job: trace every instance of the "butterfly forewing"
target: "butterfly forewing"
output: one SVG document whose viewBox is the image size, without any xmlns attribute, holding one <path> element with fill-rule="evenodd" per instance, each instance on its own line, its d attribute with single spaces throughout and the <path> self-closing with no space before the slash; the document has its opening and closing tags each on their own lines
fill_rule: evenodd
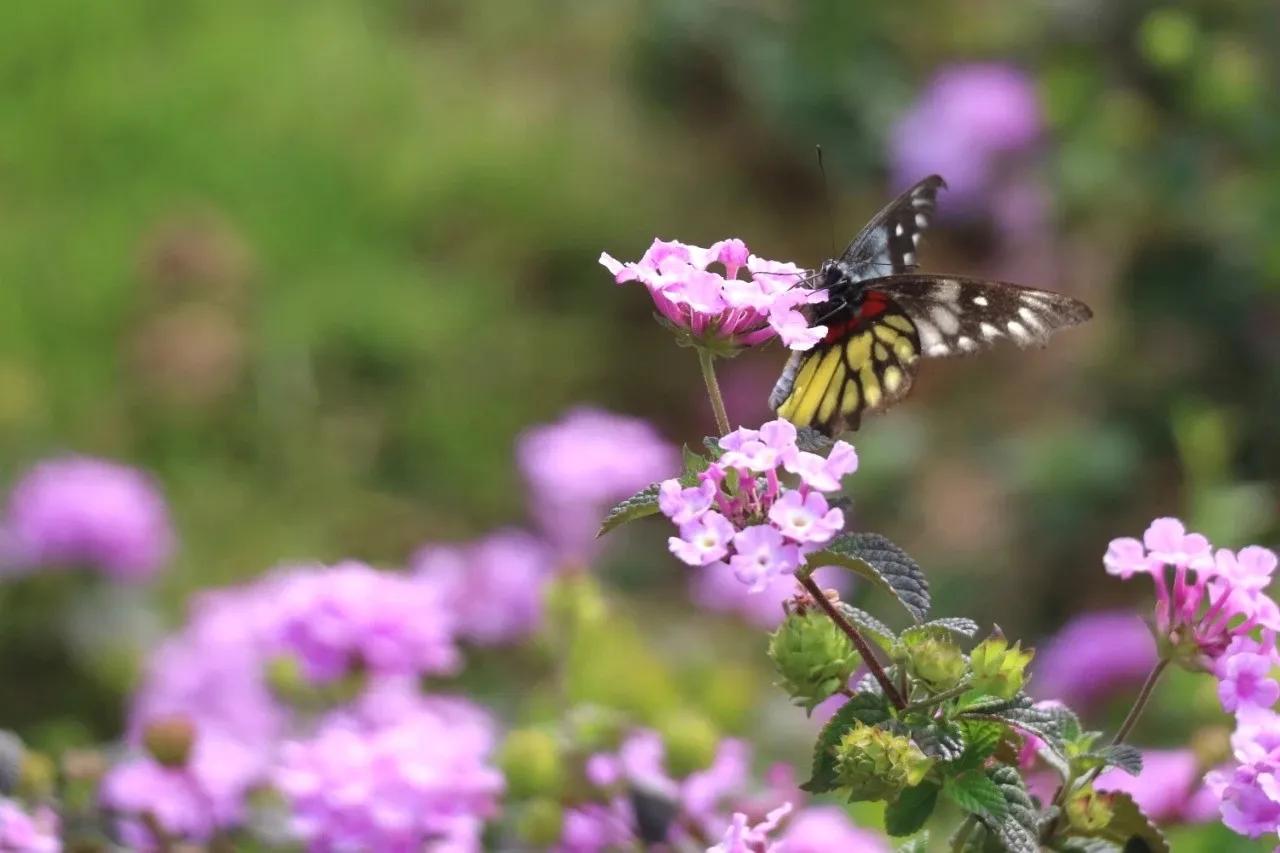
<svg viewBox="0 0 1280 853">
<path fill-rule="evenodd" d="M 898 305 L 914 322 L 921 344 L 922 354 L 928 357 L 943 357 L 964 355 L 984 350 L 1003 339 L 1023 347 L 1044 346 L 1053 332 L 1082 323 L 1091 317 L 1091 311 L 1084 303 L 1062 294 L 1006 283 L 953 276 L 912 274 L 865 282 L 867 290 L 882 293 Z"/>
<path fill-rule="evenodd" d="M 937 191 L 946 185 L 940 176 L 934 175 L 922 180 L 880 210 L 849 245 L 838 260 L 845 274 L 854 282 L 914 270 L 917 264 L 917 250 L 922 233 L 931 225 L 935 211 Z"/>
</svg>

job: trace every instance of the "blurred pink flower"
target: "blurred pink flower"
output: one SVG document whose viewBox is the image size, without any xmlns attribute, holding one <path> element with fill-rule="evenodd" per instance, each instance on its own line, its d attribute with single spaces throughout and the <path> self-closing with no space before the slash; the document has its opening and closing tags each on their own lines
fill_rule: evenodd
<svg viewBox="0 0 1280 853">
<path fill-rule="evenodd" d="M 736 348 L 760 345 L 776 337 L 793 349 L 808 349 L 822 339 L 826 327 L 811 327 L 799 307 L 828 298 L 824 291 L 797 286 L 806 272 L 793 264 L 765 260 L 750 254 L 742 240 L 728 239 L 703 248 L 674 241 L 655 240 L 638 263 L 622 263 L 603 252 L 599 262 L 610 271 L 618 284 L 638 280 L 648 289 L 657 310 L 669 325 L 704 346 Z M 711 264 L 722 266 L 722 272 L 709 271 Z M 750 279 L 738 278 L 745 269 Z"/>
<path fill-rule="evenodd" d="M 843 809 L 833 806 L 816 806 L 801 810 L 790 817 L 778 839 L 780 853 L 826 853 L 839 850 L 843 853 L 888 853 L 892 848 L 885 839 L 877 833 L 855 826 Z"/>
<path fill-rule="evenodd" d="M 763 820 L 754 825 L 749 825 L 747 815 L 740 812 L 733 815 L 730 826 L 726 829 L 720 843 L 706 849 L 708 853 L 769 853 L 775 851 L 782 853 L 786 848 L 769 842 L 769 834 L 775 831 L 782 820 L 791 812 L 793 807 L 789 802 L 766 814 Z"/>
<path fill-rule="evenodd" d="M 1073 618 L 1056 634 L 1040 645 L 1032 665 L 1033 676 L 1029 688 L 1035 696 L 1045 699 L 1057 699 L 1074 708 L 1086 708 L 1127 686 L 1140 684 L 1157 662 L 1156 648 L 1150 630 L 1139 616 L 1127 609 L 1082 614 Z"/>
<path fill-rule="evenodd" d="M 753 593 L 728 564 L 722 562 L 705 567 L 690 576 L 691 597 L 697 605 L 712 611 L 737 614 L 751 624 L 768 629 L 776 628 L 784 618 L 783 603 L 791 598 L 801 589 L 793 577 L 787 573 L 772 576 L 763 588 Z M 821 588 L 844 589 L 846 574 L 843 570 L 830 567 L 815 571 L 814 577 Z"/>
<path fill-rule="evenodd" d="M 572 410 L 556 423 L 532 427 L 520 436 L 516 450 L 517 462 L 528 486 L 531 511 L 562 562 L 586 562 L 596 553 L 595 535 L 606 511 L 612 504 L 679 470 L 679 453 L 646 421 L 585 407 Z"/>
<path fill-rule="evenodd" d="M 88 566 L 115 580 L 132 582 L 149 580 L 166 563 L 175 548 L 175 539 L 166 504 L 157 485 L 143 472 L 117 463 L 88 457 L 72 456 L 39 463 L 23 476 L 10 494 L 3 526 L 6 553 L 0 561 L 19 568 Z"/>
<path fill-rule="evenodd" d="M 61 853 L 63 847 L 59 837 L 60 821 L 56 813 L 47 806 L 41 806 L 28 813 L 16 800 L 0 797 L 0 850 L 27 853 Z"/>
<path fill-rule="evenodd" d="M 417 850 L 480 851 L 483 823 L 496 813 L 504 784 L 501 774 L 489 764 L 494 737 L 491 719 L 476 706 L 460 698 L 421 698 L 402 692 L 399 698 L 375 695 L 353 709 L 334 712 L 322 720 L 314 736 L 285 743 L 273 779 L 290 810 L 292 831 L 313 850 Z"/>
<path fill-rule="evenodd" d="M 458 635 L 479 645 L 488 646 L 514 642 L 536 631 L 542 622 L 545 585 L 552 573 L 552 557 L 546 544 L 531 534 L 515 529 L 504 529 L 472 543 L 423 546 L 412 558 L 410 566 L 419 579 L 439 590 L 446 605 L 453 614 Z"/>
<path fill-rule="evenodd" d="M 462 662 L 455 641 L 455 615 L 441 591 L 406 574 L 378 570 L 357 562 L 345 562 L 329 567 L 320 566 L 278 570 L 266 580 L 263 594 L 271 600 L 275 614 L 267 645 L 274 654 L 290 654 L 298 660 L 306 677 L 317 682 L 332 681 L 360 668 L 375 675 L 446 674 L 456 671 Z"/>
<path fill-rule="evenodd" d="M 1219 695 L 1225 711 L 1236 713 L 1247 707 L 1270 708 L 1280 699 L 1280 685 L 1273 676 L 1274 668 L 1280 663 L 1274 632 L 1264 631 L 1261 641 L 1242 635 L 1234 638 L 1224 654 L 1216 661 L 1214 674 L 1219 680 Z"/>
<path fill-rule="evenodd" d="M 1218 802 L 1223 823 L 1235 832 L 1253 838 L 1280 833 L 1280 716 L 1269 710 L 1255 710 L 1240 718 L 1240 724 L 1232 738 L 1235 765 L 1208 773 L 1204 782 Z"/>
<path fill-rule="evenodd" d="M 1136 777 L 1116 768 L 1105 771 L 1095 780 L 1095 789 L 1102 791 L 1120 791 L 1129 793 L 1146 814 L 1157 822 L 1202 822 L 1212 819 L 1216 810 L 1214 801 L 1201 785 L 1201 771 L 1196 755 L 1190 749 L 1143 750 L 1143 771 Z"/>
<path fill-rule="evenodd" d="M 960 213 L 984 203 L 999 179 L 1002 160 L 1031 146 L 1041 134 L 1043 121 L 1034 81 L 1017 67 L 996 63 L 972 63 L 949 66 L 938 73 L 890 131 L 890 155 L 895 184 L 904 187 L 931 173 L 939 173 L 948 181 L 950 207 Z"/>
</svg>

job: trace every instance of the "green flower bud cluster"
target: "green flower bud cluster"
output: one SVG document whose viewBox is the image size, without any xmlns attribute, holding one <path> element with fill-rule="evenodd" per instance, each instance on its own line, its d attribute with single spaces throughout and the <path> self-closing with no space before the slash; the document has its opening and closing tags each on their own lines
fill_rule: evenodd
<svg viewBox="0 0 1280 853">
<path fill-rule="evenodd" d="M 788 692 L 798 704 L 810 711 L 818 704 L 844 687 L 860 662 L 859 656 L 847 636 L 822 613 L 816 611 L 792 612 L 771 636 L 768 653 L 782 679 L 780 686 Z"/>
<path fill-rule="evenodd" d="M 512 731 L 503 743 L 499 756 L 499 765 L 506 778 L 508 795 L 515 799 L 558 796 L 564 786 L 566 774 L 563 758 L 558 741 L 552 733 L 539 728 L 526 728 Z"/>
<path fill-rule="evenodd" d="M 1094 832 L 1104 829 L 1111 823 L 1114 813 L 1110 796 L 1096 791 L 1092 785 L 1088 785 L 1073 794 L 1066 804 L 1066 815 L 1071 826 L 1085 832 Z"/>
<path fill-rule="evenodd" d="M 1034 656 L 1033 648 L 1023 651 L 1019 642 L 1010 647 L 1004 635 L 994 634 L 975 647 L 970 654 L 970 664 L 973 675 L 973 687 L 980 692 L 1008 699 L 1019 693 L 1025 684 L 1027 666 Z"/>
<path fill-rule="evenodd" d="M 934 763 L 907 736 L 895 735 L 883 729 L 859 723 L 845 734 L 835 749 L 837 777 L 841 785 L 849 789 L 852 801 L 893 799 L 905 788 L 919 784 Z"/>
<path fill-rule="evenodd" d="M 676 778 L 683 778 L 691 773 L 705 769 L 713 762 L 720 740 L 720 735 L 715 726 L 702 715 L 691 711 L 683 710 L 666 715 L 656 726 L 665 746 L 667 771 Z"/>
<path fill-rule="evenodd" d="M 966 674 L 967 664 L 963 653 L 956 644 L 941 636 L 929 634 L 917 634 L 906 638 L 904 643 L 907 653 L 907 666 L 910 674 L 921 681 L 932 691 L 936 693 L 945 691 L 957 686 Z"/>
</svg>

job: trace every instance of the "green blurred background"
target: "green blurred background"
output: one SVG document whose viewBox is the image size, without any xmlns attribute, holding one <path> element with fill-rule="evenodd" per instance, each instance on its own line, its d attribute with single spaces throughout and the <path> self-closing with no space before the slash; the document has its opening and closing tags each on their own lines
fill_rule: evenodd
<svg viewBox="0 0 1280 853">
<path fill-rule="evenodd" d="M 762 256 L 817 264 L 832 242 L 812 146 L 823 144 L 839 243 L 891 194 L 889 128 L 938 69 L 971 59 L 1009 61 L 1031 74 L 1042 103 L 1046 131 L 1018 168 L 1048 194 L 1048 221 L 1029 264 L 1010 261 L 998 218 L 979 212 L 943 222 L 924 250 L 924 269 L 988 275 L 1015 268 L 1093 305 L 1097 319 L 1037 351 L 926 365 L 911 400 L 858 433 L 857 523 L 898 540 L 930 570 L 940 613 L 962 613 L 1035 641 L 1079 611 L 1145 597 L 1103 575 L 1099 558 L 1111 536 L 1138 534 L 1153 515 L 1177 513 L 1222 545 L 1275 544 L 1280 443 L 1280 115 L 1275 100 L 1280 21 L 1270 0 L 1234 0 L 1166 5 L 1125 0 L 928 0 L 914 4 L 836 0 L 467 3 L 460 0 L 44 1 L 0 6 L 0 464 L 9 479 L 33 460 L 66 449 L 124 459 L 152 470 L 165 485 L 184 544 L 157 592 L 169 623 L 193 589 L 257 575 L 280 560 L 355 557 L 397 565 L 423 540 L 467 537 L 524 516 L 511 447 L 520 430 L 584 401 L 654 420 L 671 440 L 695 442 L 711 427 L 692 352 L 673 347 L 640 287 L 617 288 L 595 260 L 602 250 L 633 260 L 655 235 L 703 244 L 737 235 Z M 609 576 L 663 620 L 689 621 L 682 570 L 663 552 L 657 523 L 610 557 Z M 754 425 L 784 353 L 774 346 L 722 365 L 733 419 Z"/>
</svg>

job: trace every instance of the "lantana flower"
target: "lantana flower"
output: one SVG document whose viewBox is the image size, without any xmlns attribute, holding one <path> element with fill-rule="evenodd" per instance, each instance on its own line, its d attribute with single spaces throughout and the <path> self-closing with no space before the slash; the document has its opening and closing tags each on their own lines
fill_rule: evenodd
<svg viewBox="0 0 1280 853">
<path fill-rule="evenodd" d="M 851 445 L 838 440 L 827 458 L 797 448 L 795 427 L 781 418 L 756 429 L 738 429 L 719 440 L 723 454 L 698 475 L 697 485 L 685 486 L 677 478 L 664 481 L 659 488 L 659 509 L 679 527 L 679 535 L 668 538 L 671 553 L 690 566 L 704 567 L 728 564 L 738 579 L 755 591 L 763 590 L 776 578 L 794 573 L 806 557 L 837 536 L 845 523 L 842 510 L 830 505 L 823 493 L 838 490 L 843 477 L 857 469 L 857 456 Z M 783 485 L 781 476 L 794 473 L 800 482 L 793 488 Z"/>
<path fill-rule="evenodd" d="M 1237 764 L 1229 768 L 1210 772 L 1205 779 L 1206 784 L 1218 799 L 1224 824 L 1235 832 L 1253 838 L 1280 833 L 1280 715 L 1267 709 L 1244 717 L 1232 738 L 1232 747 Z"/>
<path fill-rule="evenodd" d="M 821 340 L 826 330 L 824 326 L 811 326 L 800 308 L 804 305 L 827 300 L 825 291 L 802 286 L 805 271 L 794 264 L 763 259 L 750 253 L 741 239 L 725 239 L 705 248 L 674 241 L 655 240 L 638 262 L 624 263 L 603 252 L 599 260 L 620 284 L 637 280 L 648 289 L 660 317 L 688 343 L 723 352 L 759 345 L 776 338 L 792 349 L 807 350 Z"/>
<path fill-rule="evenodd" d="M 1207 538 L 1197 533 L 1188 533 L 1180 519 L 1159 517 L 1150 524 L 1141 542 L 1131 538 L 1113 539 L 1103 559 L 1108 573 L 1127 579 L 1138 573 L 1150 575 L 1156 588 L 1155 628 L 1159 642 L 1183 651 L 1182 661 L 1209 671 L 1226 652 L 1235 638 L 1252 636 L 1260 627 L 1272 631 L 1280 629 L 1280 608 L 1264 592 L 1277 563 L 1274 553 L 1254 545 L 1235 553 L 1223 548 L 1215 554 Z"/>
</svg>

